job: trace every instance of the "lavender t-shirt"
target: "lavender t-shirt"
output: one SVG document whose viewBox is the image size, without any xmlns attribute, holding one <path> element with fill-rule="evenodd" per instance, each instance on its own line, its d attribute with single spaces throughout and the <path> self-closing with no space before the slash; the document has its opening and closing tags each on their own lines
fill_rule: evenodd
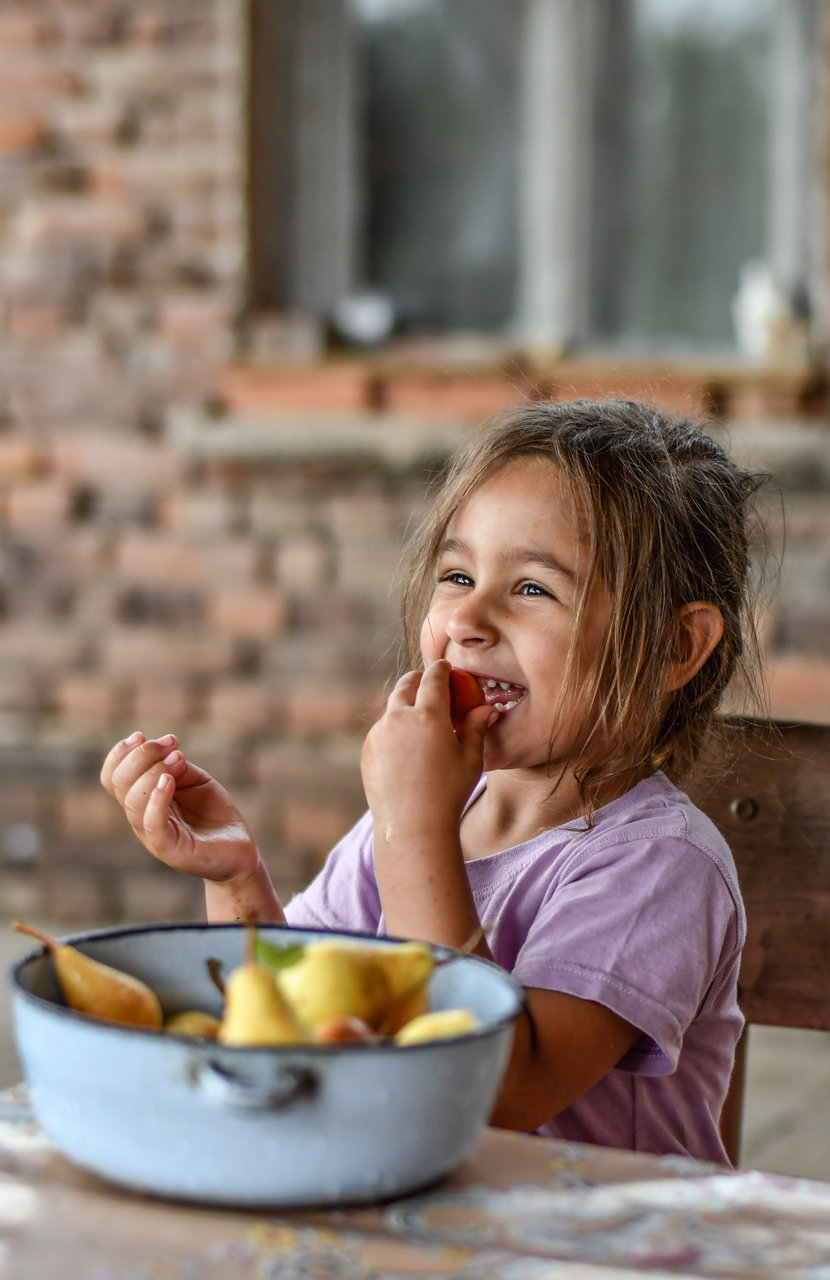
<svg viewBox="0 0 830 1280">
<path fill-rule="evenodd" d="M 465 864 L 474 899 L 494 959 L 525 986 L 555 990 L 602 1003 L 641 1030 L 639 1041 L 603 1079 L 538 1131 L 543 1135 L 658 1153 L 680 1153 L 727 1163 L 717 1124 L 743 1019 L 736 1002 L 738 966 L 746 922 L 731 853 L 713 823 L 659 771 L 598 811 L 590 829 L 581 819 L 553 829 L 522 844 Z M 290 924 L 384 934 L 384 920 L 374 871 L 371 815 L 367 813 L 332 851 L 317 878 L 285 907 Z M 487 784 L 483 777 L 473 797 Z"/>
</svg>

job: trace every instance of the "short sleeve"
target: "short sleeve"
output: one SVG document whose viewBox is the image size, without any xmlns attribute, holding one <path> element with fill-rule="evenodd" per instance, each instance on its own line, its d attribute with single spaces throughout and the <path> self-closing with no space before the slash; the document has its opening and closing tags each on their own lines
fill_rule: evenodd
<svg viewBox="0 0 830 1280">
<path fill-rule="evenodd" d="M 647 1074 L 667 1074 L 675 1069 L 686 1029 L 706 1003 L 708 991 L 719 990 L 718 972 L 736 966 L 742 940 L 740 904 L 715 857 L 671 830 L 651 833 L 597 843 L 575 858 L 539 910 L 518 955 L 513 973 L 526 986 L 557 990 L 603 1004 L 640 1029 L 644 1034 L 619 1066 Z"/>
<path fill-rule="evenodd" d="M 287 923 L 296 926 L 377 933 L 381 923 L 381 905 L 374 873 L 372 823 L 371 814 L 367 812 L 330 853 L 322 869 L 306 888 L 291 899 L 284 907 Z"/>
</svg>

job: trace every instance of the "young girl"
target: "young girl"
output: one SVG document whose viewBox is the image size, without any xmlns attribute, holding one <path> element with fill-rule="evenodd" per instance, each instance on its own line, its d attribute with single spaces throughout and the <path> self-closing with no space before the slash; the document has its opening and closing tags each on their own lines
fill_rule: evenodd
<svg viewBox="0 0 830 1280">
<path fill-rule="evenodd" d="M 250 830 L 224 789 L 184 756 L 172 734 L 153 741 L 136 732 L 109 753 L 101 777 L 151 854 L 206 882 L 207 916 L 213 920 L 249 918 L 418 938 L 460 947 L 482 926 L 480 952 L 516 975 L 528 998 L 492 1121 L 499 1126 L 608 1145 L 726 1161 L 717 1126 L 742 1022 L 735 991 L 745 922 L 732 857 L 719 832 L 675 784 L 694 762 L 719 700 L 755 638 L 748 603 L 747 519 L 757 482 L 693 426 L 632 402 L 534 404 L 503 415 L 474 435 L 448 473 L 414 547 L 403 603 L 408 666 L 365 742 L 361 768 L 370 810 L 333 850 L 316 880 L 282 909 Z M 473 672 L 487 699 L 452 728 L 449 668 Z"/>
</svg>

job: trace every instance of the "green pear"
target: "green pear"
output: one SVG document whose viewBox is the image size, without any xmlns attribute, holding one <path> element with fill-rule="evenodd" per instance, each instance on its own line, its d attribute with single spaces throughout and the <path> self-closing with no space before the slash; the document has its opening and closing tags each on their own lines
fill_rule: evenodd
<svg viewBox="0 0 830 1280">
<path fill-rule="evenodd" d="M 52 959 L 59 984 L 68 1005 L 75 1010 L 103 1020 L 129 1025 L 157 1028 L 162 1027 L 163 1017 L 160 1003 L 155 993 L 140 979 L 87 956 L 71 945 L 58 943 L 41 931 L 15 920 L 14 928 L 35 938 L 45 946 Z"/>
<path fill-rule="evenodd" d="M 307 946 L 300 960 L 279 972 L 277 979 L 281 989 L 303 1020 L 314 1029 L 340 1018 L 357 1018 L 375 1030 L 383 1019 L 392 997 L 390 983 L 377 958 L 378 951 L 357 943 L 329 940 L 322 940 Z"/>
<path fill-rule="evenodd" d="M 476 1015 L 468 1009 L 456 1008 L 427 1013 L 415 1018 L 404 1026 L 395 1036 L 395 1041 L 398 1045 L 405 1046 L 440 1039 L 448 1039 L 468 1033 L 479 1025 Z"/>
<path fill-rule="evenodd" d="M 281 991 L 272 971 L 254 959 L 249 960 L 231 972 L 225 986 L 225 1008 L 217 1038 L 223 1044 L 234 1046 L 270 1046 L 309 1043 L 313 1038 L 309 1030 Z"/>
</svg>

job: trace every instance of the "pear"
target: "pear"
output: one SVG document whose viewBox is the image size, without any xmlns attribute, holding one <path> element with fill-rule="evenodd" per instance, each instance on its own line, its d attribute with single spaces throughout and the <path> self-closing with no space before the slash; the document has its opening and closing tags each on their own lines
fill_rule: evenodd
<svg viewBox="0 0 830 1280">
<path fill-rule="evenodd" d="M 435 957 L 430 947 L 423 943 L 411 941 L 397 944 L 392 948 L 378 950 L 374 953 L 386 976 L 390 987 L 391 1000 L 383 1016 L 381 1030 L 388 1035 L 393 1035 L 405 1024 L 428 1010 L 428 982 L 435 966 Z"/>
<path fill-rule="evenodd" d="M 167 1018 L 164 1024 L 164 1030 L 169 1033 L 188 1037 L 216 1039 L 221 1021 L 216 1016 L 204 1011 L 193 1009 L 187 1009 L 174 1014 Z"/>
<path fill-rule="evenodd" d="M 403 1027 L 395 1036 L 395 1041 L 398 1045 L 405 1046 L 434 1040 L 451 1038 L 468 1033 L 479 1025 L 476 1015 L 468 1009 L 458 1008 L 435 1011 L 417 1017 Z"/>
<path fill-rule="evenodd" d="M 315 1039 L 318 1044 L 331 1045 L 375 1042 L 377 1037 L 370 1027 L 360 1019 L 352 1016 L 342 1016 L 328 1022 L 319 1024 L 315 1029 Z"/>
<path fill-rule="evenodd" d="M 277 980 L 283 993 L 310 1027 L 315 1028 L 343 1017 L 358 1018 L 374 1030 L 381 1023 L 392 999 L 390 982 L 377 958 L 377 950 L 355 943 L 330 940 L 323 940 L 307 946 L 299 962 L 279 972 Z"/>
<path fill-rule="evenodd" d="M 155 993 L 140 979 L 87 956 L 72 945 L 58 943 L 41 931 L 15 920 L 14 928 L 35 938 L 45 946 L 51 956 L 60 987 L 69 1007 L 96 1018 L 117 1023 L 154 1028 L 161 1028 L 163 1020 L 161 1005 Z"/>
<path fill-rule="evenodd" d="M 221 1043 L 232 1046 L 271 1046 L 309 1043 L 313 1038 L 309 1029 L 280 989 L 274 972 L 258 960 L 255 953 L 256 930 L 253 926 L 249 933 L 249 948 L 247 961 L 231 972 L 225 985 L 225 1009 L 217 1037 Z"/>
</svg>

